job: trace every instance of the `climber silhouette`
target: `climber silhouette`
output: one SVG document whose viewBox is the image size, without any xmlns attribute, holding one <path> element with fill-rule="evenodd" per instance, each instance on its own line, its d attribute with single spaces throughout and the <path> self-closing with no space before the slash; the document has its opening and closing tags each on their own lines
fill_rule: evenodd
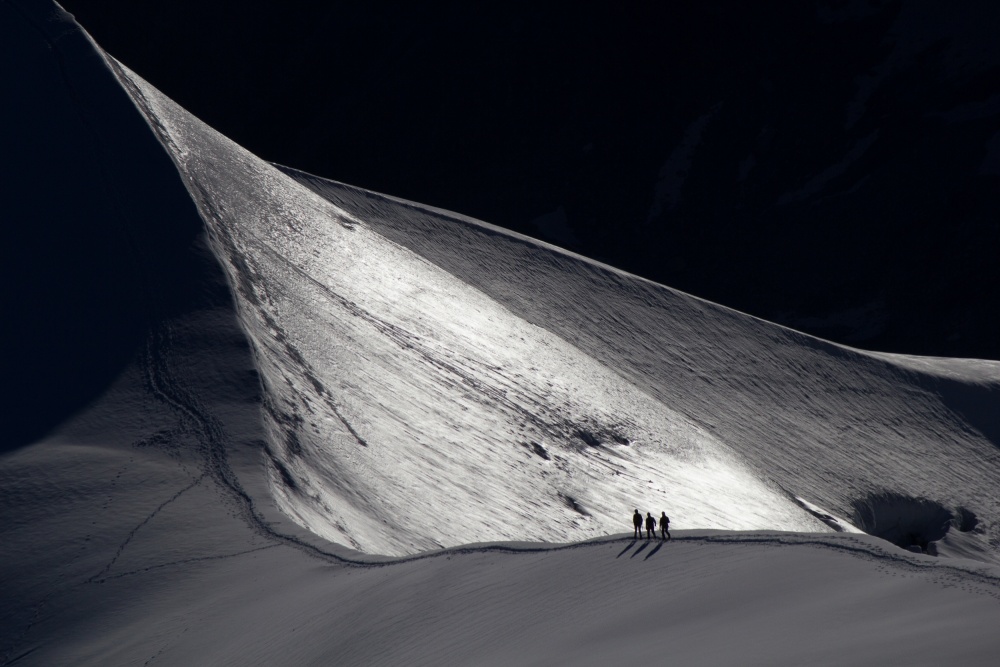
<svg viewBox="0 0 1000 667">
<path fill-rule="evenodd" d="M 637 508 L 633 515 L 634 535 L 635 539 L 641 537 L 642 524 L 643 522 L 642 517 Z"/>
<path fill-rule="evenodd" d="M 672 539 L 669 532 L 669 526 L 670 520 L 663 511 L 659 520 L 659 524 L 661 535 L 661 539 L 666 540 Z"/>
<path fill-rule="evenodd" d="M 647 537 L 650 540 L 655 531 L 656 525 L 656 521 L 648 511 L 645 522 Z"/>
</svg>

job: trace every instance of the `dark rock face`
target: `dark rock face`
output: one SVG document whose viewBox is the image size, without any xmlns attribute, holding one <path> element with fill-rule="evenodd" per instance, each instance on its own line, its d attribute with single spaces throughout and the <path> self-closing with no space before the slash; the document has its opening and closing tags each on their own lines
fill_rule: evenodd
<svg viewBox="0 0 1000 667">
<path fill-rule="evenodd" d="M 204 120 L 266 159 L 354 184 L 467 214 L 555 242 L 685 291 L 821 336 L 860 347 L 925 354 L 1000 358 L 1000 102 L 1000 43 L 992 37 L 1000 6 L 987 0 L 964 3 L 855 1 L 798 3 L 682 2 L 639 11 L 551 4 L 527 9 L 502 2 L 421 4 L 291 2 L 276 12 L 226 0 L 145 4 L 67 0 L 65 4 L 103 47 Z"/>
</svg>

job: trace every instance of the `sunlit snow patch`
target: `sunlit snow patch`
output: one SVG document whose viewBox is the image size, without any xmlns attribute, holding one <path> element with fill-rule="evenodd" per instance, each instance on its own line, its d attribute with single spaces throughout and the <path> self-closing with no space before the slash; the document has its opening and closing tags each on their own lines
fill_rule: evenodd
<svg viewBox="0 0 1000 667">
<path fill-rule="evenodd" d="M 299 523 L 325 537 L 371 553 L 402 554 L 437 546 L 501 539 L 565 541 L 629 529 L 630 511 L 668 512 L 677 527 L 827 529 L 753 474 L 715 437 L 560 338 L 513 315 L 495 301 L 431 263 L 388 240 L 208 128 L 133 75 L 128 75 L 136 95 L 174 155 L 201 209 L 236 292 L 241 318 L 252 340 L 265 386 L 273 487 L 282 508 Z"/>
<path fill-rule="evenodd" d="M 858 533 L 864 533 L 864 531 L 854 526 L 847 520 L 837 516 L 812 503 L 811 503 L 800 497 L 796 496 L 794 500 L 807 511 L 830 527 L 839 532 Z"/>
</svg>

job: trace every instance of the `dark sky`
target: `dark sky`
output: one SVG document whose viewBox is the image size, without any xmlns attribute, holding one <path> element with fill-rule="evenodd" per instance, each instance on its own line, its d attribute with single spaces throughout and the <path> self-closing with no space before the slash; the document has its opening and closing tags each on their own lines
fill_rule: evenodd
<svg viewBox="0 0 1000 667">
<path fill-rule="evenodd" d="M 105 49 L 204 120 L 263 158 L 360 186 L 460 212 L 552 241 L 680 289 L 831 339 L 862 347 L 917 353 L 1000 358 L 1000 316 L 993 297 L 1000 287 L 996 258 L 1000 245 L 1000 56 L 988 26 L 1000 24 L 994 3 L 865 2 L 673 2 L 626 8 L 604 3 L 367 3 L 293 2 L 264 6 L 217 0 L 143 4 L 115 1 L 67 0 L 64 4 Z"/>
</svg>

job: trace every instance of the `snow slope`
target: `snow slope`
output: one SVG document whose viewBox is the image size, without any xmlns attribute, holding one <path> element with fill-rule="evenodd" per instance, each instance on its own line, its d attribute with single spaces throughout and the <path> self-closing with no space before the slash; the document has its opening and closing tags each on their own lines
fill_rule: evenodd
<svg viewBox="0 0 1000 667">
<path fill-rule="evenodd" d="M 607 367 L 668 410 L 683 415 L 737 455 L 752 475 L 792 497 L 802 498 L 855 521 L 874 532 L 891 528 L 897 514 L 905 515 L 904 527 L 920 543 L 942 529 L 938 508 L 951 517 L 973 513 L 987 558 L 996 542 L 997 505 L 995 499 L 1000 428 L 1000 363 L 994 361 L 920 358 L 870 353 L 836 345 L 712 304 L 478 222 L 286 170 L 373 228 L 479 289 L 528 322 L 548 330 Z M 725 527 L 743 527 L 751 508 L 740 508 Z M 794 529 L 794 524 L 771 523 L 768 527 Z"/>
<path fill-rule="evenodd" d="M 591 537 L 621 528 L 635 501 L 672 511 L 681 526 L 811 529 L 825 528 L 770 484 L 753 476 L 739 458 L 707 430 L 643 391 L 608 366 L 429 261 L 372 230 L 365 219 L 325 201 L 205 127 L 123 69 L 122 76 L 164 136 L 201 207 L 236 290 L 242 320 L 254 344 L 267 397 L 275 491 L 286 511 L 314 533 L 367 552 L 397 555 L 474 540 Z"/>
<path fill-rule="evenodd" d="M 830 529 L 795 498 L 923 548 L 943 538 L 953 518 L 968 515 L 984 557 L 991 557 L 1000 509 L 994 491 L 1000 470 L 997 448 L 1000 362 L 905 359 L 844 348 L 720 307 L 476 221 L 293 172 L 297 183 L 203 125 L 123 68 L 119 74 L 168 147 L 208 223 L 213 243 L 227 270 L 264 382 L 274 492 L 285 512 L 310 531 L 365 552 L 399 555 L 470 540 L 588 538 L 620 529 L 632 505 L 670 513 L 678 527 L 803 530 Z"/>
<path fill-rule="evenodd" d="M 996 363 L 898 358 L 837 347 L 696 299 L 485 224 L 268 165 L 211 131 L 102 52 L 54 4 L 20 0 L 0 4 L 0 41 L 18 55 L 18 120 L 3 127 L 13 227 L 45 221 L 45 233 L 14 234 L 18 263 L 3 278 L 51 309 L 4 331 L 8 386 L 31 386 L 30 400 L 7 404 L 0 476 L 0 664 L 605 664 L 613 659 L 659 659 L 666 653 L 693 664 L 992 664 L 1000 605 L 1000 571 L 991 563 L 910 553 L 869 535 L 826 532 L 859 526 L 941 554 L 995 559 Z M 633 507 L 670 513 L 678 529 L 669 544 L 635 542 L 620 535 Z M 82 354 L 99 366 L 88 383 L 51 388 L 63 398 L 48 404 L 34 367 L 58 377 L 58 361 Z M 57 318 L 73 301 L 119 352 L 113 354 Z M 97 238 L 67 263 L 52 248 L 79 227 Z M 49 280 L 36 293 L 17 271 L 28 263 Z M 47 162 L 59 164 L 58 181 L 43 179 Z M 108 297 L 118 279 L 135 288 Z M 36 350 L 41 336 L 56 362 Z"/>
<path fill-rule="evenodd" d="M 842 665 L 931 664 L 990 665 L 995 661 L 995 641 L 990 637 L 998 619 L 997 580 L 972 571 L 954 570 L 879 548 L 873 540 L 833 536 L 815 539 L 774 534 L 690 534 L 662 546 L 611 539 L 559 548 L 477 546 L 380 567 L 348 567 L 312 562 L 278 547 L 261 549 L 223 561 L 189 565 L 166 586 L 146 592 L 141 604 L 131 595 L 136 579 L 150 579 L 149 575 L 120 576 L 100 583 L 102 595 L 117 601 L 116 609 L 76 623 L 70 632 L 28 656 L 27 664 L 393 665 L 408 664 L 511 665 L 604 665 L 643 659 L 659 664 Z M 95 592 L 83 587 L 65 598 L 65 604 L 87 606 Z"/>
</svg>

